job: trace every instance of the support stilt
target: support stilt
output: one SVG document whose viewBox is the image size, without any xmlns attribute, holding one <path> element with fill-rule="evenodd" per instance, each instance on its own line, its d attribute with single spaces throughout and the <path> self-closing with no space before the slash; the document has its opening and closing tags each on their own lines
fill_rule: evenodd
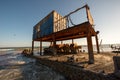
<svg viewBox="0 0 120 80">
<path fill-rule="evenodd" d="M 34 51 L 34 39 L 32 42 L 32 50 L 31 55 L 33 55 Z"/>
<path fill-rule="evenodd" d="M 40 40 L 40 55 L 42 55 L 42 40 Z"/>
<path fill-rule="evenodd" d="M 61 41 L 61 44 L 63 44 L 63 41 Z"/>
<path fill-rule="evenodd" d="M 92 41 L 92 37 L 89 33 L 87 36 L 87 41 L 88 49 L 89 59 L 89 63 L 92 64 L 94 63 L 94 57 L 93 50 Z"/>
<path fill-rule="evenodd" d="M 57 54 L 56 47 L 55 48 L 56 44 L 55 35 L 53 35 L 53 54 L 56 55 Z"/>
<path fill-rule="evenodd" d="M 74 39 L 72 39 L 72 44 L 74 44 Z"/>
<path fill-rule="evenodd" d="M 101 53 L 100 52 L 98 41 L 98 36 L 96 34 L 95 39 L 96 37 L 96 41 L 97 53 Z"/>
</svg>

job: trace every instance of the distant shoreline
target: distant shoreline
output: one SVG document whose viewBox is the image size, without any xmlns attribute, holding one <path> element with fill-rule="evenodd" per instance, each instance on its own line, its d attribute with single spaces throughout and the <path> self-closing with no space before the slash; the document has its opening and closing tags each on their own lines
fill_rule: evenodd
<svg viewBox="0 0 120 80">
<path fill-rule="evenodd" d="M 20 47 L 22 46 L 18 47 L 0 47 L 0 49 L 7 49 L 12 48 L 10 49 L 22 48 L 32 48 L 32 46 L 28 46 Z M 102 46 L 108 45 L 106 46 L 113 45 L 119 45 L 120 47 L 120 43 L 116 44 L 118 43 L 114 44 L 102 44 Z M 77 45 L 80 46 L 86 47 L 88 45 Z M 39 46 L 34 47 L 37 48 L 39 48 Z M 49 47 L 47 46 L 43 46 L 43 48 L 45 47 Z M 93 46 L 96 46 L 94 43 Z"/>
<path fill-rule="evenodd" d="M 33 48 L 30 46 L 26 47 L 0 47 L 0 49 L 13 49 L 24 48 Z M 34 48 L 40 48 L 38 46 Z M 47 46 L 43 46 L 43 48 L 45 47 L 49 47 Z"/>
<path fill-rule="evenodd" d="M 100 51 L 103 52 L 111 52 L 112 50 L 110 46 L 110 45 L 119 46 L 120 46 L 120 44 L 102 44 L 100 47 Z M 28 46 L 24 47 L 0 47 L 0 51 L 7 49 L 6 50 L 8 51 L 13 50 L 21 50 L 28 49 L 32 49 L 32 47 L 31 46 Z M 79 45 L 77 46 L 82 46 L 82 50 L 86 50 L 84 51 L 87 52 L 87 45 Z M 39 52 L 39 46 L 37 46 L 33 48 L 35 49 L 35 50 Z M 93 45 L 93 50 L 96 51 L 96 45 Z M 48 47 L 50 46 L 43 46 L 43 49 Z M 11 50 L 9 50 L 9 49 L 10 49 Z"/>
</svg>

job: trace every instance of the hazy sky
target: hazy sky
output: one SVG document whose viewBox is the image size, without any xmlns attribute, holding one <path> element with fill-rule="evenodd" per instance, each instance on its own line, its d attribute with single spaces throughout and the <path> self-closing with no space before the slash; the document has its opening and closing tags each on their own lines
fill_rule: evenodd
<svg viewBox="0 0 120 80">
<path fill-rule="evenodd" d="M 36 23 L 37 23 L 49 13 L 53 10 L 55 10 L 63 16 L 76 9 L 80 7 L 81 7 L 87 3 L 89 5 L 91 13 L 93 17 L 95 25 L 95 30 L 99 30 L 100 31 L 99 38 L 99 42 L 102 38 L 104 44 L 120 43 L 120 0 L 0 0 L 0 47 L 15 46 L 31 46 L 33 27 Z M 85 43 L 81 41 L 83 40 L 76 40 L 80 43 Z M 76 20 L 78 20 L 77 18 Z"/>
</svg>

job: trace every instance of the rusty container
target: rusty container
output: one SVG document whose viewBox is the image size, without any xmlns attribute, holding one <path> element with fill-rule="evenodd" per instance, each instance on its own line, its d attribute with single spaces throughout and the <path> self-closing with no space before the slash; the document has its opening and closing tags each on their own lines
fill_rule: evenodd
<svg viewBox="0 0 120 80">
<path fill-rule="evenodd" d="M 34 26 L 33 31 L 33 39 L 35 39 L 49 35 L 55 32 L 57 32 L 61 30 L 66 29 L 66 25 L 67 23 L 66 18 L 63 17 L 55 11 L 53 11 L 50 13 L 44 18 Z"/>
</svg>

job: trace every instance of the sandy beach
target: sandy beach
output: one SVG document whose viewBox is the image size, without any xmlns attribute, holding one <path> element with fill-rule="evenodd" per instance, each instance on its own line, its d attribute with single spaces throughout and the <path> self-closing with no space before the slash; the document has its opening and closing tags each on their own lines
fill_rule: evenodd
<svg viewBox="0 0 120 80">
<path fill-rule="evenodd" d="M 82 67 L 84 67 L 84 69 L 92 71 L 98 73 L 96 72 L 104 71 L 105 74 L 113 73 L 114 71 L 114 67 L 113 56 L 116 56 L 116 54 L 111 52 L 104 52 L 102 53 L 101 53 L 97 54 L 99 53 L 94 53 L 95 63 L 93 64 L 88 64 L 87 60 L 88 62 L 88 53 L 82 53 L 74 54 L 64 55 L 50 56 L 42 56 L 39 58 L 44 58 L 49 60 L 61 62 L 66 62 L 68 64 L 74 65 Z M 68 62 L 68 57 L 72 57 L 73 55 L 75 60 L 73 61 L 75 62 Z"/>
</svg>

